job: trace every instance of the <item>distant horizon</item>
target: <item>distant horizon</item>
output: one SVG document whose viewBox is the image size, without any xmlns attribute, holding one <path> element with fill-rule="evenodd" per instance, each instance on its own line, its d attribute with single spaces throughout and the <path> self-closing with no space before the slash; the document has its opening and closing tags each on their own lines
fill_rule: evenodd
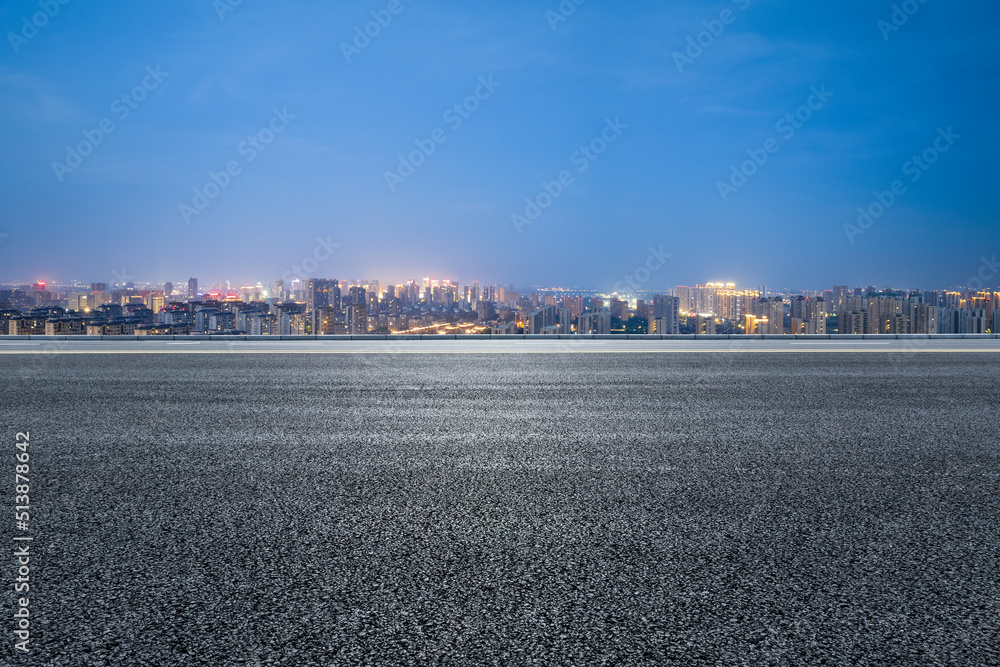
<svg viewBox="0 0 1000 667">
<path fill-rule="evenodd" d="M 458 286 L 470 286 L 477 281 L 481 287 L 498 285 L 507 286 L 513 285 L 516 292 L 535 291 L 574 291 L 604 294 L 650 294 L 671 291 L 680 286 L 693 288 L 699 285 L 726 283 L 735 283 L 738 291 L 753 291 L 765 288 L 768 293 L 797 294 L 807 292 L 825 292 L 837 285 L 846 285 L 850 290 L 873 288 L 880 291 L 926 291 L 957 290 L 988 291 L 1000 292 L 1000 281 L 994 284 L 970 285 L 909 286 L 838 281 L 826 286 L 794 288 L 745 283 L 730 280 L 716 281 L 679 282 L 665 286 L 646 286 L 621 292 L 600 287 L 573 285 L 525 285 L 510 281 L 492 281 L 433 278 L 431 280 L 449 280 Z M 68 288 L 88 286 L 93 283 L 106 283 L 110 289 L 127 289 L 124 284 L 106 280 L 85 280 L 73 279 L 67 282 L 61 280 L 40 279 L 21 281 L 0 280 L 0 287 L 8 289 L 44 283 L 48 286 Z M 381 280 L 377 278 L 345 278 L 334 276 L 312 276 L 300 279 L 304 285 L 311 279 L 336 280 L 340 282 L 378 282 L 385 286 L 392 285 L 405 285 L 411 280 L 420 285 L 424 277 L 397 281 Z M 150 281 L 130 278 L 136 289 L 159 289 L 167 282 L 172 282 L 175 296 L 181 296 L 180 292 L 186 292 L 188 279 Z M 243 288 L 258 286 L 267 289 L 282 278 L 275 278 L 267 281 L 239 282 L 229 280 L 229 290 L 234 292 Z M 209 291 L 222 290 L 225 280 L 204 280 L 199 277 L 199 294 L 205 294 Z"/>
</svg>

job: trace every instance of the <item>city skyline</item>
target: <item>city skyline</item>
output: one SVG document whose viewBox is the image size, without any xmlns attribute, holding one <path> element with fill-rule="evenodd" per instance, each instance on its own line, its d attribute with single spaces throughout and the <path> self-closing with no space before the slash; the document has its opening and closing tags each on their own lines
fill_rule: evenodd
<svg viewBox="0 0 1000 667">
<path fill-rule="evenodd" d="M 683 285 L 657 292 L 607 294 L 581 290 L 541 289 L 519 291 L 512 285 L 461 284 L 447 279 L 426 278 L 401 284 L 316 278 L 242 286 L 207 287 L 193 277 L 176 285 L 170 281 L 153 290 L 130 282 L 123 287 L 100 282 L 64 287 L 38 283 L 0 292 L 0 329 L 13 336 L 186 336 L 190 335 L 255 336 L 449 334 L 554 334 L 561 335 L 609 334 L 703 335 L 730 334 L 802 335 L 853 334 L 996 334 L 1000 329 L 1000 291 L 981 284 L 975 289 L 927 291 L 833 285 L 832 289 L 789 294 L 722 283 Z"/>
<path fill-rule="evenodd" d="M 444 281 L 457 285 L 510 285 L 519 290 L 564 291 L 611 294 L 654 293 L 672 289 L 678 285 L 731 284 L 786 294 L 820 292 L 829 287 L 823 285 L 800 287 L 769 285 L 761 281 L 741 281 L 728 279 L 673 281 L 667 283 L 650 279 L 642 280 L 643 275 L 635 276 L 635 269 L 631 275 L 625 273 L 614 285 L 608 286 L 561 284 L 529 284 L 512 280 L 491 280 L 445 278 L 440 274 L 423 274 L 420 278 L 412 276 L 403 280 L 384 280 L 374 277 L 336 278 L 340 283 L 359 284 L 378 283 L 384 285 L 405 285 L 412 282 Z M 123 288 L 130 284 L 141 285 L 146 289 L 161 289 L 164 284 L 184 285 L 191 279 L 197 280 L 200 286 L 220 291 L 273 286 L 278 280 L 289 284 L 296 280 L 304 284 L 312 279 L 332 280 L 332 276 L 304 274 L 300 276 L 241 282 L 223 279 L 181 278 L 175 276 L 173 280 L 145 280 L 132 274 L 124 268 L 111 271 L 111 278 L 99 281 L 74 279 L 70 280 L 52 280 L 45 277 L 26 280 L 0 279 L 0 286 L 9 288 L 34 285 L 39 283 L 67 287 L 83 287 L 96 282 Z M 963 281 L 947 285 L 919 284 L 908 285 L 865 281 L 840 280 L 831 284 L 846 284 L 867 289 L 906 291 L 923 290 L 965 290 L 1000 289 L 1000 262 L 994 257 L 980 257 L 980 263 Z M 391 271 L 383 271 L 379 275 L 389 275 Z"/>
<path fill-rule="evenodd" d="M 668 261 L 674 255 L 651 247 L 647 261 L 638 265 L 631 271 L 623 275 L 612 285 L 558 283 L 532 284 L 514 279 L 486 280 L 475 277 L 464 279 L 445 273 L 423 273 L 400 280 L 384 280 L 374 276 L 391 276 L 394 271 L 381 271 L 367 277 L 336 278 L 341 282 L 358 283 L 377 282 L 386 285 L 403 285 L 409 282 L 446 281 L 455 284 L 512 285 L 520 289 L 561 290 L 574 290 L 605 293 L 654 292 L 672 288 L 677 285 L 718 284 L 735 284 L 760 288 L 770 288 L 770 291 L 795 294 L 826 289 L 827 285 L 793 286 L 789 283 L 768 285 L 765 281 L 741 280 L 717 276 L 712 280 L 671 280 L 660 276 L 661 268 L 649 262 L 659 256 Z M 96 282 L 123 287 L 130 283 L 147 287 L 169 283 L 181 285 L 192 279 L 215 289 L 237 289 L 245 287 L 272 285 L 278 280 L 288 283 L 294 280 L 305 282 L 312 279 L 333 279 L 319 266 L 327 262 L 316 262 L 316 271 L 308 273 L 286 271 L 283 276 L 245 281 L 238 281 L 214 277 L 181 278 L 177 274 L 171 279 L 148 280 L 146 276 L 134 275 L 128 267 L 112 269 L 104 280 L 53 280 L 48 277 L 54 274 L 43 272 L 36 278 L 15 281 L 0 275 L 0 286 L 9 287 L 42 283 L 65 286 L 86 285 Z M 846 284 L 871 288 L 899 290 L 944 289 L 988 289 L 992 286 L 1000 290 L 1000 263 L 996 255 L 988 256 L 984 255 L 963 280 L 948 284 L 932 284 L 928 281 L 906 284 L 857 280 L 837 280 L 830 284 Z"/>
</svg>

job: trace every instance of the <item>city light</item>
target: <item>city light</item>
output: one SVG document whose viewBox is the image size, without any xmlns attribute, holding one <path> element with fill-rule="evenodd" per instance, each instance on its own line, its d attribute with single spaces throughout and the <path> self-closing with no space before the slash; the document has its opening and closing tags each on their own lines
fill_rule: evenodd
<svg viewBox="0 0 1000 667">
<path fill-rule="evenodd" d="M 1000 330 L 1000 291 L 988 289 L 923 291 L 835 286 L 831 289 L 793 294 L 765 293 L 763 289 L 740 289 L 732 282 L 711 282 L 636 295 L 558 288 L 515 289 L 514 285 L 486 285 L 428 278 L 391 285 L 375 280 L 314 279 L 247 284 L 237 290 L 213 286 L 201 292 L 190 278 L 187 292 L 175 290 L 172 283 L 152 284 L 130 280 L 130 288 L 102 283 L 58 285 L 50 282 L 7 284 L 0 291 L 0 333 L 10 335 L 183 335 L 198 334 L 276 336 L 327 335 L 378 335 L 643 334 L 663 335 L 682 334 L 822 335 L 837 334 L 988 334 Z"/>
</svg>

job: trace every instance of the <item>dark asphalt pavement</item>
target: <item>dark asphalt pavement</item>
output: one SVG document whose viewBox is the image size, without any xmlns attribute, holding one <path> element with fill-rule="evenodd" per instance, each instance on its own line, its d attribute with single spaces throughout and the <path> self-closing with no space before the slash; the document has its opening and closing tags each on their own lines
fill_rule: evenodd
<svg viewBox="0 0 1000 667">
<path fill-rule="evenodd" d="M 1000 665 L 1000 356 L 994 354 L 802 353 L 795 354 L 248 354 L 0 355 L 0 421 L 9 451 L 0 538 L 12 545 L 14 432 L 31 431 L 32 654 L 15 655 L 11 620 L 15 560 L 3 559 L 6 646 L 0 647 L 0 665 L 334 665 L 371 664 Z"/>
</svg>

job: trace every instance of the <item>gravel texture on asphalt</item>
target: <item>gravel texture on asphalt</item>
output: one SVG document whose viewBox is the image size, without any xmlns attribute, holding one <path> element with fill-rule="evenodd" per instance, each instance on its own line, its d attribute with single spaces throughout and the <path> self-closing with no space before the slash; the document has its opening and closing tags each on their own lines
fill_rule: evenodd
<svg viewBox="0 0 1000 667">
<path fill-rule="evenodd" d="M 0 533 L 12 545 L 14 433 L 31 430 L 32 654 L 16 656 L 12 628 L 14 558 L 4 558 L 6 645 L 0 648 L 0 665 L 340 665 L 367 664 L 1000 665 L 1000 358 L 993 355 L 800 354 L 555 355 L 73 355 L 39 361 L 29 356 L 0 356 L 0 418 L 9 452 Z M 50 379 L 39 380 L 39 363 L 50 365 Z"/>
</svg>

